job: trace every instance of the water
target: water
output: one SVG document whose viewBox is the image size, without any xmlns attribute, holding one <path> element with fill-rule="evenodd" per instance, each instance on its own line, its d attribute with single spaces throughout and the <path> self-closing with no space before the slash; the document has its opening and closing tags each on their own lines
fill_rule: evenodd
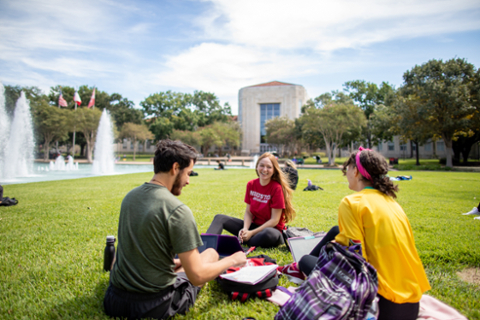
<svg viewBox="0 0 480 320">
<path fill-rule="evenodd" d="M 81 163 L 76 163 L 77 170 L 66 170 L 62 171 L 58 170 L 50 170 L 50 165 L 46 163 L 33 163 L 34 173 L 28 176 L 11 178 L 2 180 L 1 185 L 15 184 L 19 184 L 35 182 L 49 181 L 95 177 L 101 176 L 105 174 L 94 174 L 92 168 L 93 164 Z M 148 172 L 153 176 L 153 163 L 137 164 L 124 164 L 118 163 L 114 165 L 114 172 L 108 175 L 116 175 Z M 194 170 L 202 168 L 209 168 L 213 174 L 215 166 L 211 165 L 212 166 L 205 165 L 195 165 Z M 249 169 L 248 167 L 238 166 L 228 166 L 227 169 Z M 204 171 L 200 174 L 207 174 L 209 173 Z M 150 179 L 149 177 L 145 182 Z"/>
<path fill-rule="evenodd" d="M 259 155 L 255 155 L 252 162 L 250 164 L 250 169 L 255 169 L 256 167 L 257 162 L 259 157 L 257 156 Z"/>
<path fill-rule="evenodd" d="M 97 134 L 94 151 L 94 158 L 93 165 L 92 169 L 94 174 L 109 174 L 114 173 L 114 163 L 115 165 L 113 142 L 114 142 L 113 129 L 112 121 L 108 112 L 106 109 L 104 109 L 100 120 L 98 129 L 97 130 Z"/>
<path fill-rule="evenodd" d="M 66 165 L 64 157 L 60 155 L 56 158 L 55 162 L 51 161 L 50 162 L 48 169 L 49 170 L 45 169 L 47 171 L 67 171 L 78 170 L 78 162 L 74 163 L 73 157 L 69 155 L 67 164 Z"/>
<path fill-rule="evenodd" d="M 3 172 L 5 155 L 4 153 L 7 146 L 10 130 L 10 121 L 6 111 L 5 104 L 4 86 L 0 83 L 0 179 L 4 178 L 3 177 Z"/>
<path fill-rule="evenodd" d="M 30 111 L 30 107 L 24 92 L 22 90 L 21 95 L 16 104 L 12 121 L 10 127 L 10 131 L 4 152 L 1 167 L 3 170 L 2 179 L 10 179 L 16 177 L 28 176 L 33 172 L 34 148 L 35 144 L 34 139 L 32 119 Z"/>
<path fill-rule="evenodd" d="M 27 176 L 10 178 L 2 180 L 2 185 L 27 183 L 36 182 L 49 181 L 95 177 L 101 176 L 105 174 L 94 174 L 92 168 L 92 164 L 77 163 L 75 164 L 76 170 L 50 170 L 50 165 L 46 163 L 33 163 L 33 173 Z M 128 174 L 132 173 L 151 172 L 153 176 L 153 164 L 147 164 L 134 165 L 118 164 L 114 164 L 114 171 L 111 175 Z"/>
</svg>

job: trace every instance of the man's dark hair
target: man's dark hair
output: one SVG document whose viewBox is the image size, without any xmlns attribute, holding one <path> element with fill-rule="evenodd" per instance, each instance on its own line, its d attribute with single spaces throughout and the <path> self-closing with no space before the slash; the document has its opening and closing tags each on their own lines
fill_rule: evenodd
<svg viewBox="0 0 480 320">
<path fill-rule="evenodd" d="M 165 140 L 161 140 L 157 143 L 155 152 L 154 163 L 154 170 L 155 174 L 162 172 L 168 172 L 172 168 L 174 163 L 177 162 L 182 170 L 190 165 L 192 159 L 196 163 L 196 149 L 180 141 L 174 141 L 167 139 Z"/>
</svg>

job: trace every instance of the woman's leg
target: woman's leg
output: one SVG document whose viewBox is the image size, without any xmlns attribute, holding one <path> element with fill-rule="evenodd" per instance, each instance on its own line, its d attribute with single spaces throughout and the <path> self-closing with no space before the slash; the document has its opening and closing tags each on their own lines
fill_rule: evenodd
<svg viewBox="0 0 480 320">
<path fill-rule="evenodd" d="M 413 320 L 417 319 L 419 311 L 419 303 L 408 303 L 398 304 L 390 301 L 386 299 L 380 295 L 378 295 L 379 299 L 379 315 L 378 320 Z"/>
<path fill-rule="evenodd" d="M 317 257 L 319 257 L 320 251 L 323 246 L 328 243 L 334 240 L 337 234 L 338 236 L 339 232 L 339 228 L 338 226 L 334 226 L 329 230 L 325 236 L 310 253 L 310 255 Z"/>
<path fill-rule="evenodd" d="M 268 248 L 276 247 L 284 243 L 282 233 L 278 229 L 269 227 L 261 231 L 255 235 L 248 241 L 248 245 L 257 247 Z M 251 227 L 250 229 L 256 229 L 256 225 L 254 228 Z"/>
<path fill-rule="evenodd" d="M 311 272 L 314 268 L 318 260 L 317 256 L 310 255 L 306 255 L 302 257 L 298 263 L 298 269 L 304 274 L 308 277 Z"/>
<path fill-rule="evenodd" d="M 239 231 L 243 228 L 243 220 L 225 215 L 219 214 L 214 217 L 214 218 L 206 233 L 213 234 L 221 234 L 224 229 L 226 230 L 235 236 L 238 236 Z"/>
</svg>

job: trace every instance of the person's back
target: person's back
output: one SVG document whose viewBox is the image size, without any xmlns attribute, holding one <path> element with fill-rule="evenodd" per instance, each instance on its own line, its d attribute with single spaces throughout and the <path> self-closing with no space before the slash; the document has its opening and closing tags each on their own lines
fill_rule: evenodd
<svg viewBox="0 0 480 320">
<path fill-rule="evenodd" d="M 419 301 L 424 291 L 428 290 L 430 287 L 425 277 L 425 272 L 415 246 L 412 230 L 408 219 L 400 205 L 392 198 L 377 190 L 365 189 L 359 192 L 345 197 L 342 201 L 339 208 L 339 224 L 342 231 L 335 239 L 341 244 L 348 246 L 350 239 L 360 239 L 362 243 L 362 252 L 367 261 L 375 267 L 379 275 L 379 288 L 378 293 L 390 301 L 397 303 L 410 303 Z"/>
<path fill-rule="evenodd" d="M 194 249 L 202 245 L 202 241 L 198 234 L 194 218 L 191 210 L 163 186 L 149 183 L 145 183 L 129 192 L 122 203 L 119 221 L 117 259 L 111 272 L 111 282 L 118 288 L 135 292 L 158 292 L 175 282 L 176 277 L 173 260 L 176 252 L 182 252 Z M 172 236 L 182 234 L 182 237 Z"/>
<path fill-rule="evenodd" d="M 196 159 L 196 150 L 178 141 L 164 140 L 158 143 L 154 161 L 154 176 L 149 182 L 130 191 L 122 202 L 118 231 L 117 259 L 111 271 L 110 283 L 104 298 L 105 313 L 111 317 L 135 319 L 144 318 L 162 319 L 185 313 L 193 305 L 202 286 L 231 266 L 241 266 L 246 262 L 246 255 L 241 251 L 219 261 L 218 253 L 211 248 L 199 253 L 197 248 L 203 244 L 192 213 L 189 208 L 176 198 L 185 186 L 189 184 L 189 177 Z M 180 259 L 174 259 L 176 253 Z"/>
</svg>

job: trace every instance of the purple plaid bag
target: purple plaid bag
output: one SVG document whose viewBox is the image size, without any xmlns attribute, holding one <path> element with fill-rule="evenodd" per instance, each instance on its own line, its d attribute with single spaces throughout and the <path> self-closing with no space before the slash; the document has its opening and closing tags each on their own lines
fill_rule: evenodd
<svg viewBox="0 0 480 320">
<path fill-rule="evenodd" d="M 329 243 L 321 249 L 319 258 L 315 267 L 309 276 L 275 316 L 275 320 L 300 320 L 321 319 L 332 320 L 336 319 L 361 320 L 365 319 L 370 308 L 377 294 L 378 284 L 376 270 L 360 255 L 361 246 L 353 246 L 346 248 L 336 243 Z"/>
</svg>

